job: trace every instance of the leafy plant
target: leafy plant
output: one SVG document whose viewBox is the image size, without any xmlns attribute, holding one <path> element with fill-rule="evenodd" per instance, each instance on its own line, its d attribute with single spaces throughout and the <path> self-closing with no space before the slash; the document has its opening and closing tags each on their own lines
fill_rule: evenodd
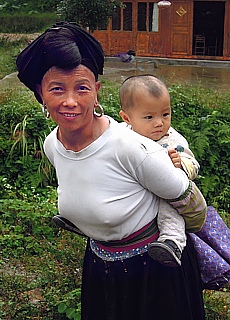
<svg viewBox="0 0 230 320">
<path fill-rule="evenodd" d="M 79 283 L 79 286 L 74 290 L 73 290 L 67 294 L 64 298 L 65 298 L 58 306 L 58 311 L 60 314 L 65 313 L 66 317 L 69 319 L 80 320 L 81 318 L 81 305 L 80 301 L 81 293 L 81 283 Z"/>
<path fill-rule="evenodd" d="M 49 122 L 48 123 L 42 114 L 40 107 L 33 97 L 28 91 L 24 89 L 23 94 L 19 95 L 19 90 L 15 92 L 2 95 L 2 103 L 0 102 L 1 121 L 0 124 L 0 139 L 2 142 L 0 151 L 2 155 L 0 162 L 0 179 L 7 179 L 8 183 L 21 188 L 26 184 L 28 188 L 51 184 L 55 184 L 56 178 L 52 167 L 44 155 L 43 148 L 43 143 L 46 136 L 52 129 L 55 123 Z M 4 196 L 5 190 L 1 185 L 0 188 L 0 193 Z"/>
</svg>

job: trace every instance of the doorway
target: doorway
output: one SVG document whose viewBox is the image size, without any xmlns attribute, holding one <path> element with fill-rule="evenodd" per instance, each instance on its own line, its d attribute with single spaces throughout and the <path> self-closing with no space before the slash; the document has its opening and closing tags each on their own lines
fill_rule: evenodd
<svg viewBox="0 0 230 320">
<path fill-rule="evenodd" d="M 224 25 L 225 9 L 225 2 L 217 1 L 194 1 L 194 6 L 193 29 L 193 55 L 214 56 L 223 56 Z"/>
</svg>

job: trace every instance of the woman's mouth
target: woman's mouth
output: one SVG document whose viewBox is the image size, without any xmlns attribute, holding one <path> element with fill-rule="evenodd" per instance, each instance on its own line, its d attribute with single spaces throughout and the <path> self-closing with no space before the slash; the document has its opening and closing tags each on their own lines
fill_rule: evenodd
<svg viewBox="0 0 230 320">
<path fill-rule="evenodd" d="M 65 117 L 75 117 L 79 115 L 75 113 L 74 113 L 63 113 L 61 114 Z"/>
</svg>

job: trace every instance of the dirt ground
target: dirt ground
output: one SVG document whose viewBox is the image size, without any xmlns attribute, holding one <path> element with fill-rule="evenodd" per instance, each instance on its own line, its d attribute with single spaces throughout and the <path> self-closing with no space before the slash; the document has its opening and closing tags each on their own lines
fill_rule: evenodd
<svg viewBox="0 0 230 320">
<path fill-rule="evenodd" d="M 0 33 L 0 39 L 3 39 L 9 41 L 17 41 L 21 39 L 21 38 L 25 38 L 29 40 L 27 41 L 31 41 L 34 40 L 37 36 L 41 35 L 39 33 L 27 34 L 16 34 L 4 33 Z"/>
</svg>

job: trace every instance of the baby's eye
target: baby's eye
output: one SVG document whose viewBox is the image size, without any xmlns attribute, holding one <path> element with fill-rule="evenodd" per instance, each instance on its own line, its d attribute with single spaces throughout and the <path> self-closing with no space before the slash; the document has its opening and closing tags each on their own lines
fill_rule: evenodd
<svg viewBox="0 0 230 320">
<path fill-rule="evenodd" d="M 148 115 L 150 116 L 145 116 L 145 119 L 152 119 L 152 116 Z"/>
<path fill-rule="evenodd" d="M 165 113 L 164 112 L 163 117 L 167 117 L 171 114 L 168 113 Z"/>
</svg>

